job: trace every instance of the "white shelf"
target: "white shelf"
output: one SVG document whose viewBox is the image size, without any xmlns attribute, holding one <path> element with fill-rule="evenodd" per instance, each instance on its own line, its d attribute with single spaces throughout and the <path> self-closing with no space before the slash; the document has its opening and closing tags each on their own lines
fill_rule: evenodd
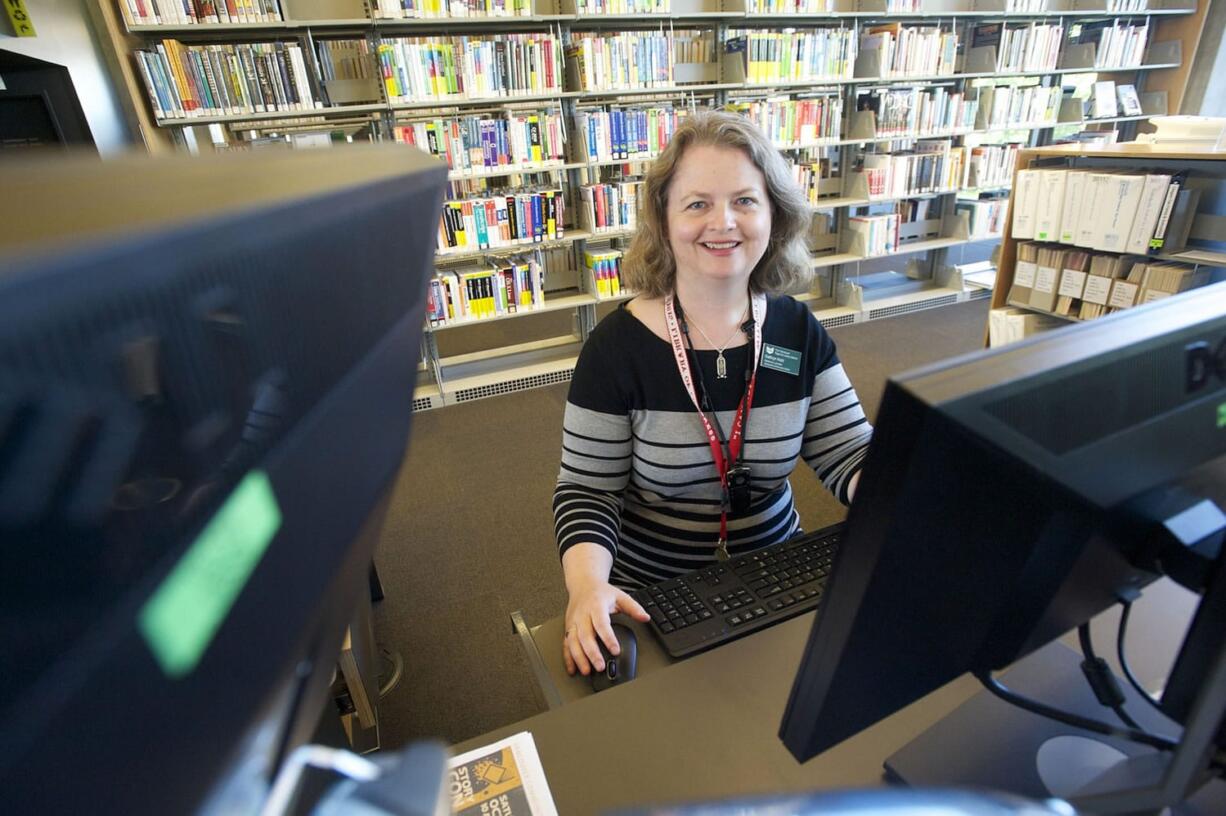
<svg viewBox="0 0 1226 816">
<path fill-rule="evenodd" d="M 452 260 L 483 257 L 489 255 L 512 254 L 518 252 L 531 251 L 535 249 L 569 245 L 577 241 L 601 237 L 579 229 L 572 229 L 566 231 L 563 237 L 539 242 L 497 247 L 456 251 L 435 252 L 435 263 L 443 263 Z"/>
<path fill-rule="evenodd" d="M 586 167 L 587 163 L 561 163 L 551 165 L 520 167 L 510 167 L 486 168 L 479 171 L 463 171 L 449 170 L 448 175 L 448 181 L 463 181 L 512 175 L 566 171 Z"/>
<path fill-rule="evenodd" d="M 1030 12 L 983 11 L 899 12 L 847 11 L 816 14 L 754 14 L 746 12 L 684 12 L 602 15 L 545 14 L 526 16 L 514 16 L 418 18 L 369 18 L 272 21 L 268 22 L 140 25 L 127 26 L 127 30 L 133 34 L 214 33 L 279 30 L 376 28 L 409 29 L 451 27 L 516 27 L 544 23 L 571 22 L 584 29 L 641 20 L 701 21 L 706 20 L 742 21 L 751 25 L 768 24 L 792 26 L 799 24 L 821 23 L 836 19 L 912 20 L 926 21 L 934 17 L 972 19 L 1027 19 L 1057 17 L 1075 17 L 1096 18 L 1106 17 L 1133 18 L 1151 16 L 1179 16 L 1195 13 L 1195 8 L 1159 9 L 1131 12 L 1110 12 L 1100 9 L 1066 9 Z"/>
<path fill-rule="evenodd" d="M 526 308 L 516 312 L 489 316 L 484 318 L 471 318 L 424 327 L 426 331 L 437 333 L 445 330 L 487 324 L 504 320 L 542 314 L 555 311 L 569 310 L 596 303 L 598 299 L 591 295 L 583 293 L 551 298 L 547 296 L 544 304 L 536 308 Z"/>
<path fill-rule="evenodd" d="M 837 253 L 828 255 L 819 256 L 812 259 L 811 266 L 815 270 L 848 263 L 852 263 L 864 260 L 862 256 L 849 253 Z"/>
<path fill-rule="evenodd" d="M 1161 260 L 1226 268 L 1226 253 L 1191 248 L 1182 250 L 1172 253 L 1163 253 L 1152 257 Z"/>
</svg>

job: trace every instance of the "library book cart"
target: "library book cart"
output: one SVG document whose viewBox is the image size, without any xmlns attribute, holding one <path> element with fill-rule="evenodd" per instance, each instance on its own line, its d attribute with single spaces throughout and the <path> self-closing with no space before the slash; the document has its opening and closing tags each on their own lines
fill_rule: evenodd
<svg viewBox="0 0 1226 816">
<path fill-rule="evenodd" d="M 1226 156 L 1226 151 L 1216 151 L 1208 147 L 1138 143 L 1124 143 L 1098 148 L 1071 144 L 1025 149 L 1018 155 L 1017 172 L 1026 170 L 1115 171 L 1137 175 L 1146 174 L 1157 175 L 1187 173 L 1180 188 L 1192 194 L 1192 212 L 1180 213 L 1177 206 L 1160 222 L 1159 235 L 1167 224 L 1182 234 L 1172 238 L 1172 230 L 1166 230 L 1167 246 L 1143 256 L 1135 252 L 1087 250 L 1092 254 L 1114 256 L 1137 262 L 1171 264 L 1188 272 L 1184 280 L 1194 280 L 1196 286 L 1226 282 Z M 993 310 L 1011 308 L 1041 316 L 1052 327 L 1079 320 L 1078 314 L 1055 314 L 1055 310 L 1032 305 L 1045 299 L 1033 297 L 1021 303 L 1017 291 L 1048 292 L 1047 300 L 1053 302 L 1063 296 L 1076 302 L 1081 299 L 1124 307 L 1142 304 L 1147 299 L 1138 284 L 1115 279 L 1091 296 L 1093 277 L 1069 273 L 1038 268 L 1019 269 L 1019 245 L 1025 242 L 1014 235 L 1012 204 L 999 254 L 996 284 L 992 297 Z M 1062 235 L 1056 234 L 1048 246 L 1072 248 Z M 1126 296 L 1118 304 L 1114 302 L 1118 293 Z M 1087 205 L 1079 209 L 1083 214 L 1091 210 Z"/>
<path fill-rule="evenodd" d="M 415 404 L 417 411 L 568 380 L 583 341 L 604 314 L 632 295 L 619 287 L 620 254 L 635 230 L 637 190 L 643 174 L 684 114 L 703 106 L 734 109 L 758 123 L 786 156 L 814 211 L 809 246 L 816 275 L 810 290 L 796 293 L 826 326 L 843 325 L 990 295 L 965 284 L 962 273 L 987 260 L 998 246 L 1016 153 L 1073 133 L 1107 127 L 1127 136 L 1144 117 L 1177 109 L 1208 5 L 1194 0 L 140 0 L 90 0 L 126 113 L 150 151 L 326 146 L 352 140 L 401 140 L 449 162 L 451 191 L 440 221 L 437 277 L 447 302 L 426 327 Z M 1134 92 L 1142 113 L 1086 118 L 1088 88 L 1107 79 Z"/>
</svg>

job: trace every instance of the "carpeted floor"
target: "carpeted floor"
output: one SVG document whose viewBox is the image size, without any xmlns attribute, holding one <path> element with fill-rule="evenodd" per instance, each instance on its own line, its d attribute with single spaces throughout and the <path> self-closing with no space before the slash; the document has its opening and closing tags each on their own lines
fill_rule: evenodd
<svg viewBox="0 0 1226 816">
<path fill-rule="evenodd" d="M 387 598 L 376 606 L 375 627 L 380 644 L 399 650 L 405 661 L 402 681 L 381 702 L 382 743 L 388 749 L 428 736 L 455 743 L 539 712 L 530 674 L 511 629 L 510 612 L 521 609 L 531 625 L 562 613 L 566 598 L 553 541 L 551 499 L 559 462 L 561 417 L 568 387 L 564 384 L 416 414 L 410 449 L 400 473 L 376 557 Z M 840 355 L 871 419 L 888 375 L 982 348 L 988 306 L 985 300 L 832 330 Z M 845 512 L 821 487 L 813 473 L 799 469 L 791 477 L 803 523 L 809 530 L 840 520 Z"/>
</svg>

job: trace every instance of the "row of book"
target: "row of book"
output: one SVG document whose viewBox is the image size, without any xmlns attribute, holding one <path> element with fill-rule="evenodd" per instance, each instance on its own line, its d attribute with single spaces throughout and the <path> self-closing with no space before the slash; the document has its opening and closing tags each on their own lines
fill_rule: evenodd
<svg viewBox="0 0 1226 816">
<path fill-rule="evenodd" d="M 1038 313 L 1025 308 L 1002 307 L 990 310 L 988 323 L 989 347 L 994 348 L 1020 341 L 1030 336 L 1067 325 L 1066 320 L 1052 315 Z"/>
<path fill-rule="evenodd" d="M 747 0 L 746 9 L 749 14 L 779 15 L 790 14 L 812 14 L 827 13 L 834 10 L 834 0 Z"/>
<path fill-rule="evenodd" d="M 137 65 L 158 118 L 164 119 L 230 115 L 270 111 L 304 111 L 323 106 L 315 94 L 301 48 L 295 43 L 273 43 L 186 45 L 174 39 L 164 39 L 152 50 L 134 51 Z"/>
<path fill-rule="evenodd" d="M 728 108 L 737 111 L 755 123 L 775 145 L 781 148 L 804 147 L 825 140 L 839 140 L 842 126 L 843 100 L 838 94 L 804 98 L 772 98 L 761 100 L 745 100 L 729 103 Z"/>
<path fill-rule="evenodd" d="M 968 98 L 965 93 L 944 87 L 928 88 L 889 88 L 875 89 L 857 96 L 857 111 L 874 114 L 873 131 L 876 136 L 921 137 L 927 134 L 945 134 L 972 130 L 975 125 L 979 100 Z"/>
<path fill-rule="evenodd" d="M 1092 319 L 1107 313 L 1151 302 L 1208 283 L 1210 270 L 1110 253 L 1096 253 L 1054 244 L 1027 241 L 1018 243 L 1013 283 L 1008 294 L 1009 304 L 1081 319 Z"/>
<path fill-rule="evenodd" d="M 850 250 L 865 257 L 874 257 L 893 253 L 898 246 L 900 219 L 899 213 L 885 213 L 881 214 L 850 216 L 847 222 Z"/>
<path fill-rule="evenodd" d="M 894 198 L 954 191 L 964 183 L 965 147 L 953 147 L 950 140 L 917 140 L 913 150 L 893 153 L 869 152 L 863 154 L 858 174 L 868 198 Z M 856 195 L 858 183 L 848 189 L 849 194 Z"/>
<path fill-rule="evenodd" d="M 320 78 L 326 81 L 344 79 L 376 79 L 380 78 L 375 57 L 369 41 L 362 39 L 341 39 L 337 40 L 316 40 L 317 61 L 319 68 Z"/>
<path fill-rule="evenodd" d="M 443 206 L 438 233 L 438 250 L 440 254 L 513 247 L 564 237 L 564 200 L 561 190 L 538 190 L 447 202 Z"/>
<path fill-rule="evenodd" d="M 578 204 L 579 224 L 581 228 L 593 233 L 633 230 L 637 228 L 637 204 L 639 188 L 642 183 L 639 179 L 582 185 Z"/>
<path fill-rule="evenodd" d="M 965 214 L 967 221 L 968 238 L 978 239 L 1002 235 L 1009 204 L 1007 197 L 995 197 L 976 200 L 960 200 L 955 202 L 954 209 L 955 214 Z"/>
<path fill-rule="evenodd" d="M 120 0 L 119 7 L 127 25 L 181 25 L 274 22 L 284 19 L 279 0 Z"/>
<path fill-rule="evenodd" d="M 561 49 L 558 39 L 551 33 L 504 33 L 496 35 L 473 35 L 385 38 L 378 47 L 377 52 L 387 96 L 393 103 L 435 100 L 476 99 L 557 93 L 562 90 Z"/>
<path fill-rule="evenodd" d="M 503 17 L 524 16 L 531 16 L 533 12 L 531 0 L 371 0 L 372 16 L 378 19 L 432 18 Z"/>
<path fill-rule="evenodd" d="M 615 33 L 598 32 L 584 32 L 577 34 L 566 51 L 566 59 L 574 63 L 579 86 L 576 90 L 625 90 L 673 86 L 673 67 L 676 62 L 674 32 L 628 31 Z"/>
<path fill-rule="evenodd" d="M 538 308 L 544 305 L 545 264 L 540 250 L 497 259 L 476 261 L 462 266 L 438 270 L 430 282 L 427 293 L 426 320 L 432 327 L 517 313 Z"/>
<path fill-rule="evenodd" d="M 590 289 L 600 298 L 613 298 L 623 294 L 622 273 L 622 252 L 605 248 L 604 250 L 586 250 L 583 256 L 584 268 L 590 282 Z"/>
<path fill-rule="evenodd" d="M 655 158 L 667 146 L 687 112 L 687 108 L 659 105 L 634 108 L 580 109 L 576 111 L 574 137 L 575 148 L 572 154 L 577 160 L 599 162 L 621 159 L 632 160 L 646 160 Z"/>
<path fill-rule="evenodd" d="M 818 206 L 823 198 L 838 195 L 841 191 L 842 179 L 835 175 L 831 160 L 826 155 L 789 161 L 793 179 L 811 205 Z"/>
<path fill-rule="evenodd" d="M 1027 86 L 1009 85 L 988 85 L 978 89 L 978 113 L 975 126 L 982 129 L 1014 126 L 1023 127 L 1055 123 L 1058 119 L 1063 96 L 1061 87 L 1032 85 Z"/>
<path fill-rule="evenodd" d="M 671 0 L 576 0 L 576 12 L 581 15 L 606 14 L 624 15 L 648 13 L 671 13 L 672 9 Z"/>
<path fill-rule="evenodd" d="M 566 136 L 562 112 L 554 109 L 537 111 L 506 111 L 499 119 L 477 115 L 438 117 L 400 124 L 393 127 L 393 138 L 397 141 L 412 145 L 445 160 L 451 171 L 474 172 L 539 168 L 543 164 L 565 162 Z"/>
<path fill-rule="evenodd" d="M 1103 21 L 1075 24 L 1070 33 L 1076 44 L 1095 44 L 1095 68 L 1111 68 L 1130 67 L 1142 65 L 1148 40 L 1149 29 L 1148 22 L 1134 22 L 1117 19 L 1113 21 Z"/>
<path fill-rule="evenodd" d="M 1057 242 L 1094 250 L 1145 255 L 1182 248 L 1191 227 L 1199 199 L 1199 191 L 1190 185 L 1187 171 L 1141 173 L 1107 170 L 1027 169 L 1018 170 L 1014 193 L 1014 212 L 1011 227 L 1013 238 Z"/>
<path fill-rule="evenodd" d="M 856 35 L 854 29 L 841 27 L 777 31 L 753 30 L 730 30 L 724 45 L 724 53 L 737 55 L 742 59 L 746 80 L 751 83 L 796 82 L 819 82 L 851 78 L 856 58 Z"/>
<path fill-rule="evenodd" d="M 889 78 L 954 74 L 958 48 L 958 37 L 956 32 L 936 26 L 909 26 L 898 23 L 884 23 L 867 27 L 860 37 L 859 47 L 861 55 L 875 54 L 880 76 Z"/>
<path fill-rule="evenodd" d="M 1002 145 L 983 145 L 975 146 L 970 149 L 967 164 L 967 172 L 964 186 L 973 189 L 997 188 L 1011 184 L 1013 172 L 1016 163 L 1019 144 L 1004 144 Z"/>
<path fill-rule="evenodd" d="M 1025 71 L 1048 71 L 1056 69 L 1064 37 L 1064 26 L 1060 23 L 1036 22 L 1017 24 L 990 22 L 976 25 L 971 29 L 970 44 L 971 49 L 989 47 L 995 49 L 996 59 L 995 68 L 998 72 L 1013 73 Z"/>
</svg>

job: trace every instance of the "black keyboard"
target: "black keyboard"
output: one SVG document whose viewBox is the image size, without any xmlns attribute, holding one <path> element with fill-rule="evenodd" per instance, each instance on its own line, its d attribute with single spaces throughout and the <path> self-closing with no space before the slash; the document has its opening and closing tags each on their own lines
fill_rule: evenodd
<svg viewBox="0 0 1226 816">
<path fill-rule="evenodd" d="M 819 605 L 844 525 L 839 524 L 742 555 L 636 591 L 632 595 L 650 613 L 652 629 L 670 656 L 679 658 L 713 647 L 811 610 Z"/>
</svg>

